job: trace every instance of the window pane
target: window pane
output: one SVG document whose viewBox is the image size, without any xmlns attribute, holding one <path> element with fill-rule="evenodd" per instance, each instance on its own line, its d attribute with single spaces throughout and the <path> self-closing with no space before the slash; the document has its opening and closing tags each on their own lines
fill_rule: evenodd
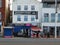
<svg viewBox="0 0 60 45">
<path fill-rule="evenodd" d="M 52 13 L 51 16 L 51 22 L 55 22 L 55 13 Z"/>
<path fill-rule="evenodd" d="M 31 10 L 35 10 L 35 6 L 33 4 L 31 7 Z"/>
<path fill-rule="evenodd" d="M 31 16 L 31 21 L 34 21 L 35 20 L 35 16 Z"/>
<path fill-rule="evenodd" d="M 21 6 L 19 4 L 17 7 L 17 10 L 21 10 Z"/>
<path fill-rule="evenodd" d="M 48 31 L 48 26 L 43 26 L 43 31 L 45 35 Z"/>
<path fill-rule="evenodd" d="M 28 16 L 24 16 L 24 21 L 28 21 Z"/>
<path fill-rule="evenodd" d="M 2 6 L 2 0 L 0 0 L 0 9 Z"/>
<path fill-rule="evenodd" d="M 58 14 L 58 22 L 60 22 L 60 14 Z"/>
<path fill-rule="evenodd" d="M 28 6 L 26 4 L 24 7 L 24 10 L 28 10 Z"/>
<path fill-rule="evenodd" d="M 19 16 L 17 16 L 17 21 L 21 21 L 21 17 Z"/>
<path fill-rule="evenodd" d="M 50 14 L 46 13 L 44 15 L 44 22 L 49 22 L 49 15 Z"/>
<path fill-rule="evenodd" d="M 1 11 L 0 14 L 0 21 L 2 17 Z"/>
</svg>

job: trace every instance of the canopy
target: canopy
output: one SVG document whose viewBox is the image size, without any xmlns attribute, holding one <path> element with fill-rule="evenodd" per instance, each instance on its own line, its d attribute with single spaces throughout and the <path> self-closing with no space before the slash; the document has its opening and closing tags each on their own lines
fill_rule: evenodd
<svg viewBox="0 0 60 45">
<path fill-rule="evenodd" d="M 39 31 L 42 30 L 38 27 L 31 27 L 31 30 L 34 31 Z"/>
</svg>

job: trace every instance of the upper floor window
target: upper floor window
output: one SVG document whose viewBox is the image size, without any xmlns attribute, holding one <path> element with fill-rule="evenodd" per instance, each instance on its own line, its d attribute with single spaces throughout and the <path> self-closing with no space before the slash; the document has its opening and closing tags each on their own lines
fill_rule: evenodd
<svg viewBox="0 0 60 45">
<path fill-rule="evenodd" d="M 1 11 L 0 14 L 0 21 L 2 17 Z"/>
<path fill-rule="evenodd" d="M 21 15 L 17 16 L 17 21 L 21 21 L 21 16 L 19 16 Z"/>
<path fill-rule="evenodd" d="M 49 14 L 48 13 L 44 13 L 44 22 L 49 22 Z"/>
<path fill-rule="evenodd" d="M 52 13 L 51 16 L 51 22 L 55 22 L 55 13 Z"/>
<path fill-rule="evenodd" d="M 35 6 L 33 4 L 31 7 L 31 10 L 35 10 Z"/>
<path fill-rule="evenodd" d="M 28 10 L 28 6 L 26 4 L 24 7 L 24 10 Z"/>
<path fill-rule="evenodd" d="M 56 21 L 60 22 L 60 12 L 58 15 L 58 20 Z"/>
<path fill-rule="evenodd" d="M 35 16 L 31 16 L 31 21 L 34 21 L 35 20 Z"/>
<path fill-rule="evenodd" d="M 17 10 L 21 10 L 21 6 L 19 4 L 17 7 Z"/>
<path fill-rule="evenodd" d="M 43 3 L 43 8 L 54 8 L 55 6 L 55 4 Z"/>
<path fill-rule="evenodd" d="M 2 6 L 2 0 L 0 0 L 0 9 Z"/>
<path fill-rule="evenodd" d="M 24 21 L 28 21 L 28 16 L 26 14 L 24 17 Z"/>
</svg>

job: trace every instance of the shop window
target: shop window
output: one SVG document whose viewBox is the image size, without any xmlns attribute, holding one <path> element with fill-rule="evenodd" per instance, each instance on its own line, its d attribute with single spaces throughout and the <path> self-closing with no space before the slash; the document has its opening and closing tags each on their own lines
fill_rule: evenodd
<svg viewBox="0 0 60 45">
<path fill-rule="evenodd" d="M 48 26 L 43 26 L 43 31 L 45 35 L 49 30 L 48 31 Z"/>
</svg>

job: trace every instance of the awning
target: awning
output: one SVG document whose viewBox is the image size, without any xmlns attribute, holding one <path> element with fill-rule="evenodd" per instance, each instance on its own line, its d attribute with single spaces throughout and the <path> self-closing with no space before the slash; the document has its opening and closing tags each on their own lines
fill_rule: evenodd
<svg viewBox="0 0 60 45">
<path fill-rule="evenodd" d="M 38 27 L 31 27 L 31 30 L 34 31 L 39 31 L 42 30 Z"/>
</svg>

